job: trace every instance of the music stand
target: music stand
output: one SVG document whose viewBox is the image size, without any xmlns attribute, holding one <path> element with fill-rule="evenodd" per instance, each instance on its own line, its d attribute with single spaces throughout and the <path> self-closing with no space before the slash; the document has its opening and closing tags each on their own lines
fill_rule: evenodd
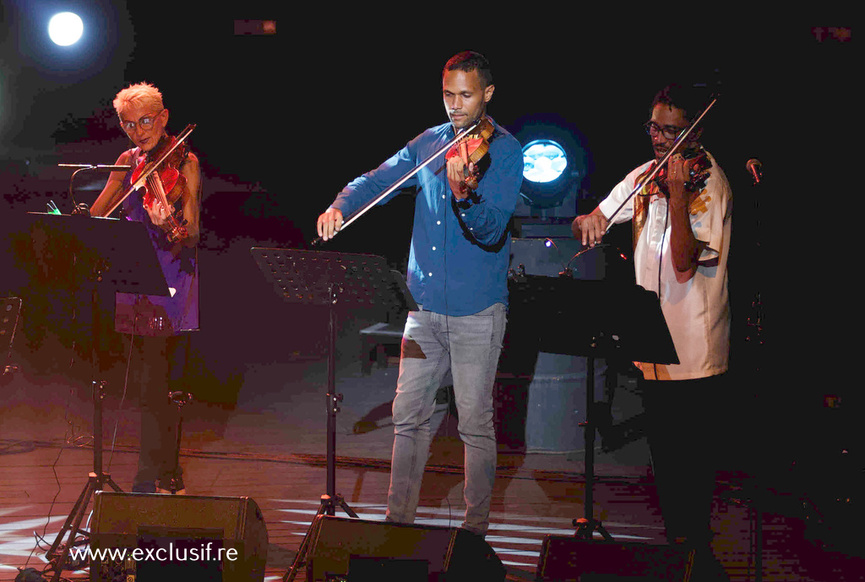
<svg viewBox="0 0 865 582">
<path fill-rule="evenodd" d="M 610 281 L 582 280 L 565 277 L 534 276 L 521 274 L 510 281 L 510 301 L 512 306 L 521 305 L 531 308 L 531 319 L 536 322 L 555 321 L 556 326 L 545 326 L 537 328 L 539 348 L 546 352 L 582 356 L 587 357 L 586 421 L 580 424 L 584 428 L 586 453 L 585 466 L 586 489 L 583 518 L 574 519 L 577 537 L 591 539 L 597 530 L 605 540 L 612 541 L 612 537 L 594 517 L 593 507 L 595 426 L 592 422 L 592 410 L 594 406 L 594 364 L 596 358 L 613 354 L 618 358 L 651 363 L 669 364 L 678 363 L 678 358 L 656 294 L 634 284 L 627 285 Z"/>
<path fill-rule="evenodd" d="M 313 531 L 321 514 L 334 515 L 337 506 L 352 518 L 359 517 L 336 491 L 335 478 L 336 418 L 343 396 L 335 392 L 335 365 L 337 325 L 337 307 L 380 311 L 385 310 L 398 299 L 400 291 L 383 257 L 371 255 L 308 251 L 289 249 L 252 247 L 251 252 L 257 264 L 278 295 L 287 302 L 306 305 L 327 306 L 328 312 L 327 416 L 326 493 L 321 496 L 321 503 L 291 567 L 284 577 L 286 581 L 293 580 L 309 549 Z"/>
<path fill-rule="evenodd" d="M 101 343 L 100 290 L 152 295 L 168 295 L 168 288 L 144 224 L 132 221 L 39 213 L 0 213 L 3 234 L 0 240 L 0 272 L 9 275 L 11 284 L 22 284 L 39 275 L 38 269 L 73 269 L 73 275 L 90 292 L 92 315 L 92 343 L 91 361 L 93 377 L 92 386 L 94 443 L 93 448 L 93 470 L 89 473 L 87 482 L 46 555 L 54 571 L 52 581 L 58 581 L 76 536 L 88 533 L 79 528 L 93 494 L 107 485 L 116 491 L 122 491 L 103 469 L 102 456 L 102 401 L 105 382 L 97 379 L 100 372 L 98 352 Z M 70 258 L 70 264 L 61 264 Z M 68 542 L 62 543 L 68 533 Z"/>
</svg>

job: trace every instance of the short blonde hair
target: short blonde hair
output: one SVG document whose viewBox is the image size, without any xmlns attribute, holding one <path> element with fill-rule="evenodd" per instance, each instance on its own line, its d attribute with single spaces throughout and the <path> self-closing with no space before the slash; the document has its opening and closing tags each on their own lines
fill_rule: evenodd
<svg viewBox="0 0 865 582">
<path fill-rule="evenodd" d="M 163 101 L 161 92 L 154 86 L 145 82 L 134 84 L 129 86 L 118 93 L 113 101 L 113 105 L 118 115 L 128 106 L 141 106 L 152 107 L 159 110 L 164 109 Z"/>
</svg>

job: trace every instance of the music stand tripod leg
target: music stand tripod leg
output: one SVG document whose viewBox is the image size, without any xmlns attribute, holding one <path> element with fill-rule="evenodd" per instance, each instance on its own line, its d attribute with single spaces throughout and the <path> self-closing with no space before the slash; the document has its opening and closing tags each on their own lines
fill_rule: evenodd
<svg viewBox="0 0 865 582">
<path fill-rule="evenodd" d="M 91 497 L 98 483 L 97 475 L 91 472 L 87 483 L 80 494 L 71 511 L 46 554 L 50 566 L 49 570 L 53 570 L 52 582 L 58 581 L 68 558 L 76 536 L 80 533 L 87 533 L 80 530 L 80 525 L 82 521 Z M 63 542 L 68 533 L 68 542 Z"/>
<path fill-rule="evenodd" d="M 595 353 L 590 353 L 587 358 L 586 401 L 586 421 L 580 424 L 584 429 L 584 436 L 586 456 L 585 465 L 585 490 L 584 517 L 575 519 L 571 522 L 576 528 L 575 537 L 589 540 L 593 539 L 596 531 L 607 541 L 613 541 L 612 537 L 603 526 L 601 522 L 594 519 L 593 504 L 594 506 L 593 492 L 595 479 L 594 472 L 594 461 L 595 425 L 592 421 L 592 410 L 594 406 L 595 377 Z M 591 344 L 593 352 L 597 347 L 597 337 Z"/>
<path fill-rule="evenodd" d="M 312 540 L 320 525 L 320 516 L 325 515 L 334 516 L 337 506 L 352 518 L 358 518 L 357 514 L 348 504 L 341 495 L 335 493 L 335 453 L 336 415 L 340 411 L 339 404 L 342 400 L 342 395 L 335 393 L 336 315 L 334 307 L 337 300 L 332 286 L 331 291 L 333 300 L 329 308 L 329 321 L 328 328 L 329 332 L 328 381 L 326 400 L 327 405 L 326 484 L 327 492 L 320 497 L 321 501 L 318 509 L 311 523 L 295 558 L 290 568 L 283 577 L 283 582 L 290 582 L 294 580 L 300 567 L 305 564 Z"/>
<path fill-rule="evenodd" d="M 52 582 L 58 581 L 70 554 L 71 548 L 74 544 L 77 535 L 90 533 L 80 528 L 88 506 L 95 492 L 103 490 L 105 485 L 110 486 L 115 492 L 121 492 L 120 488 L 113 480 L 110 475 L 103 472 L 102 457 L 102 401 L 105 382 L 97 382 L 92 382 L 93 390 L 94 418 L 94 470 L 88 474 L 88 480 L 71 511 L 46 554 L 54 572 Z M 68 533 L 68 539 L 65 544 L 63 542 Z"/>
<path fill-rule="evenodd" d="M 330 502 L 324 498 L 329 496 L 322 495 L 321 503 L 317 512 L 311 522 L 295 557 L 289 569 L 283 577 L 283 582 L 292 582 L 295 578 L 299 570 L 307 561 L 307 556 L 313 539 L 317 533 L 320 526 L 320 516 L 327 513 L 326 505 Z"/>
<path fill-rule="evenodd" d="M 339 506 L 346 514 L 353 518 L 359 517 L 345 501 L 341 495 L 332 496 L 325 494 L 321 496 L 321 503 L 305 535 L 301 545 L 290 568 L 283 577 L 283 582 L 289 582 L 293 581 L 300 567 L 306 564 L 310 546 L 320 526 L 320 517 L 323 515 L 335 515 L 335 506 Z"/>
</svg>

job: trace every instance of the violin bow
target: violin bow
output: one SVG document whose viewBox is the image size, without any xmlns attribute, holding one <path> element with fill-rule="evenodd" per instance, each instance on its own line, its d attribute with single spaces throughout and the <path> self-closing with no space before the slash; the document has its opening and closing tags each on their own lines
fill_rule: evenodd
<svg viewBox="0 0 865 582">
<path fill-rule="evenodd" d="M 152 172 L 158 168 L 191 133 L 195 128 L 196 124 L 189 124 L 175 139 L 175 143 L 163 153 L 157 161 L 148 165 L 141 173 L 137 180 L 131 184 L 128 190 L 111 207 L 105 215 L 106 217 L 113 213 L 131 193 L 144 186 L 147 178 Z"/>
<path fill-rule="evenodd" d="M 485 117 L 482 116 L 468 127 L 460 132 L 451 140 L 440 149 L 431 155 L 418 165 L 404 175 L 379 195 L 373 199 L 345 220 L 339 230 L 334 233 L 334 235 L 343 230 L 380 202 L 386 198 L 408 180 L 442 154 L 458 143 L 466 136 L 479 127 Z M 320 244 L 324 240 L 320 237 L 318 237 L 310 244 L 315 245 Z"/>
</svg>

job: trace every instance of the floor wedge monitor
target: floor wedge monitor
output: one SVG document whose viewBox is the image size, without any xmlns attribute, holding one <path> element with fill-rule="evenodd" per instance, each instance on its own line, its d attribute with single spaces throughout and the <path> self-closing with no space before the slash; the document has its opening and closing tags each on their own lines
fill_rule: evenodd
<svg viewBox="0 0 865 582">
<path fill-rule="evenodd" d="M 472 581 L 499 582 L 505 580 L 505 568 L 492 549 L 483 538 L 459 528 L 391 523 L 321 515 L 310 531 L 312 547 L 307 560 L 307 582 L 322 582 L 332 580 L 345 580 L 349 582 L 359 582 L 391 580 L 450 582 Z"/>
<path fill-rule="evenodd" d="M 164 582 L 168 580 L 185 580 L 231 582 L 263 581 L 267 555 L 268 535 L 261 511 L 255 502 L 247 497 L 221 497 L 102 492 L 94 494 L 94 510 L 91 531 L 91 581 L 126 579 L 131 575 L 136 582 Z"/>
<path fill-rule="evenodd" d="M 640 580 L 644 582 L 689 582 L 693 557 L 691 552 L 668 545 L 652 545 L 640 543 L 590 540 L 570 536 L 548 535 L 543 539 L 536 579 L 540 582 L 589 582 L 596 581 L 611 582 Z"/>
</svg>

